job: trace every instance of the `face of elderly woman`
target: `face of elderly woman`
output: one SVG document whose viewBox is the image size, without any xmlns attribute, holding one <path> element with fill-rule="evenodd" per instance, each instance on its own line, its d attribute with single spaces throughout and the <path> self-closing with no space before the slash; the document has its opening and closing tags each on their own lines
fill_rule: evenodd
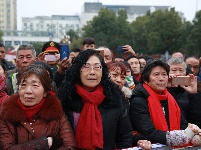
<svg viewBox="0 0 201 150">
<path fill-rule="evenodd" d="M 168 76 L 166 71 L 163 67 L 157 66 L 158 67 L 154 67 L 151 72 L 149 76 L 149 82 L 147 83 L 156 93 L 160 94 L 166 89 L 168 81 Z"/>
<path fill-rule="evenodd" d="M 87 64 L 83 65 L 80 71 L 80 77 L 82 85 L 83 88 L 89 91 L 92 91 L 100 84 L 102 76 L 102 66 L 100 61 L 98 57 L 93 55 L 94 56 L 89 57 L 89 58 L 86 63 Z"/>
<path fill-rule="evenodd" d="M 21 103 L 27 107 L 35 106 L 36 105 L 40 103 L 43 98 L 46 94 L 44 91 L 44 89 L 41 83 L 39 78 L 34 74 L 32 74 L 30 75 L 22 81 L 21 82 L 19 86 L 19 94 L 21 102 Z"/>
</svg>

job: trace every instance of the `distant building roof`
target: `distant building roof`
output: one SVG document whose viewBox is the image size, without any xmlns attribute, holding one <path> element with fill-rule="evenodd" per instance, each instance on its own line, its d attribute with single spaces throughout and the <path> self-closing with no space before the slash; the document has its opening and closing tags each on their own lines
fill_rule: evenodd
<svg viewBox="0 0 201 150">
<path fill-rule="evenodd" d="M 168 9 L 170 6 L 149 6 L 133 5 L 102 5 L 102 3 L 98 2 L 85 2 L 84 5 L 84 12 L 89 13 L 98 13 L 101 8 L 106 8 L 112 10 L 116 13 L 118 13 L 119 10 L 123 9 L 127 10 L 127 13 L 130 14 L 145 14 L 149 11 L 151 7 L 154 7 L 156 11 L 157 10 L 160 10 L 158 9 L 164 10 Z"/>
</svg>

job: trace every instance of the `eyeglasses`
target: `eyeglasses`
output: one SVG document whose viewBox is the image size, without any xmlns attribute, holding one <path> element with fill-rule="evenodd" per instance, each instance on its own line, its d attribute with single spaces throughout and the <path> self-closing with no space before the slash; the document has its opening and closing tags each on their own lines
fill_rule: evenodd
<svg viewBox="0 0 201 150">
<path fill-rule="evenodd" d="M 90 64 L 86 64 L 82 66 L 82 71 L 88 72 L 92 70 L 91 69 L 92 67 L 94 71 L 98 71 L 102 69 L 102 66 L 99 64 L 95 64 L 94 66 L 88 65 Z"/>
</svg>

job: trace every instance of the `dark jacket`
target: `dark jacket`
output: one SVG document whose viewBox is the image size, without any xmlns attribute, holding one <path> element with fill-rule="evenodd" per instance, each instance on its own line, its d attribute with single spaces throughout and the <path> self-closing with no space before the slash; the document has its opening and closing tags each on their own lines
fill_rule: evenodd
<svg viewBox="0 0 201 150">
<path fill-rule="evenodd" d="M 115 100 L 111 100 L 105 99 L 102 103 L 98 108 L 101 114 L 102 119 L 103 131 L 103 138 L 104 144 L 103 149 L 106 150 L 111 150 L 115 149 L 115 144 L 118 149 L 126 148 L 131 147 L 132 143 L 132 129 L 128 115 L 128 113 L 123 104 L 122 98 L 117 96 Z M 62 101 L 63 108 L 68 117 L 72 127 L 75 133 L 73 112 L 75 112 L 80 113 L 83 107 L 83 105 L 81 97 L 74 91 L 72 95 L 67 98 L 72 98 L 73 99 L 73 103 L 68 103 L 68 99 L 65 100 L 67 101 Z M 118 105 L 113 105 L 116 104 Z"/>
<path fill-rule="evenodd" d="M 1 61 L 2 66 L 3 64 L 4 71 L 12 70 L 13 69 L 17 67 L 13 64 L 13 63 L 8 61 L 4 59 L 2 60 Z"/>
<path fill-rule="evenodd" d="M 1 150 L 19 150 L 23 149 L 30 150 L 42 149 L 44 150 L 49 149 L 48 143 L 47 141 L 47 137 L 53 137 L 53 145 L 60 143 L 60 148 L 56 147 L 63 150 L 66 149 L 75 149 L 75 142 L 72 129 L 68 120 L 63 112 L 61 104 L 57 98 L 50 95 L 48 95 L 46 100 L 40 111 L 36 115 L 31 123 L 27 122 L 26 116 L 20 106 L 18 105 L 17 100 L 20 97 L 17 95 L 12 95 L 3 103 L 2 108 L 0 114 L 0 139 L 1 137 L 0 144 Z"/>
<path fill-rule="evenodd" d="M 201 127 L 201 93 L 199 92 L 195 94 L 189 94 L 189 103 L 187 111 L 187 120 L 190 124 L 191 123 L 195 124 L 199 126 L 200 129 Z"/>
<path fill-rule="evenodd" d="M 133 126 L 134 130 L 138 131 L 140 133 L 146 137 L 147 139 L 153 143 L 157 143 L 166 144 L 166 132 L 159 130 L 156 129 L 150 117 L 150 116 L 147 99 L 149 95 L 142 85 L 143 84 L 139 84 L 135 87 L 134 91 L 133 98 L 131 101 L 131 109 L 130 107 L 131 115 L 131 122 Z M 167 101 L 162 101 L 161 105 L 164 107 L 165 115 L 168 125 L 169 125 L 168 112 L 168 108 Z M 180 128 L 181 130 L 185 129 L 188 125 L 188 124 L 181 113 L 181 123 Z"/>
<path fill-rule="evenodd" d="M 189 103 L 189 95 L 184 89 L 180 87 L 175 87 L 177 88 L 168 88 L 169 93 L 174 97 L 177 102 L 177 103 L 179 106 L 185 119 L 186 119 L 187 114 L 187 110 Z"/>
<path fill-rule="evenodd" d="M 200 110 L 201 104 L 201 93 L 191 94 L 187 93 L 183 88 L 179 87 L 175 88 L 168 88 L 168 90 L 173 96 L 177 102 L 183 114 L 183 115 L 188 122 L 191 123 L 198 125 L 200 128 L 201 126 L 201 108 Z"/>
</svg>

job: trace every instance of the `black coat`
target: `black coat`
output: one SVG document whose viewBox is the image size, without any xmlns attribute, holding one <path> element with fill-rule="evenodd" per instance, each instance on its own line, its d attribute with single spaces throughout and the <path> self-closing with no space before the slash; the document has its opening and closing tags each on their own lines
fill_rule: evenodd
<svg viewBox="0 0 201 150">
<path fill-rule="evenodd" d="M 131 106 L 130 110 L 131 114 L 131 122 L 134 129 L 143 135 L 149 140 L 153 143 L 157 143 L 166 144 L 166 132 L 159 130 L 156 129 L 150 117 L 150 111 L 149 113 L 148 103 L 147 99 L 149 95 L 142 85 L 143 84 L 138 84 L 135 88 L 133 96 L 133 98 L 130 105 Z M 167 101 L 162 101 L 161 105 L 164 107 L 165 115 L 168 125 L 169 125 L 168 116 L 168 108 Z M 181 130 L 185 129 L 188 125 L 188 124 L 181 113 L 181 124 L 180 128 Z"/>
<path fill-rule="evenodd" d="M 11 70 L 16 68 L 14 64 L 13 63 L 8 61 L 4 59 L 2 60 L 1 61 L 2 66 L 3 64 L 4 71 L 6 71 Z"/>
<path fill-rule="evenodd" d="M 186 120 L 190 123 L 192 123 L 198 125 L 200 128 L 201 126 L 201 93 L 191 94 L 187 93 L 183 88 L 179 87 L 177 88 L 168 88 L 168 90 L 173 96 L 177 102 Z"/>
<path fill-rule="evenodd" d="M 115 144 L 118 149 L 126 148 L 131 147 L 132 143 L 132 127 L 129 118 L 127 110 L 124 106 L 123 101 L 121 97 L 116 97 L 116 101 L 109 101 L 112 103 L 110 103 L 105 99 L 102 103 L 98 108 L 101 114 L 102 118 L 103 132 L 104 150 L 111 150 L 115 149 Z M 77 112 L 80 113 L 83 107 L 83 105 L 81 97 L 75 92 L 74 92 L 71 97 L 73 100 L 73 104 L 71 103 L 66 104 L 66 101 L 68 101 L 68 99 L 64 102 L 62 102 L 63 107 L 64 111 L 68 117 L 72 127 L 75 133 L 73 112 Z M 120 106 L 115 106 L 114 107 L 113 102 L 118 102 L 119 104 L 118 105 Z"/>
<path fill-rule="evenodd" d="M 189 94 L 189 103 L 187 111 L 187 120 L 190 124 L 191 123 L 198 125 L 201 129 L 201 93 L 199 92 L 195 94 Z"/>
</svg>

